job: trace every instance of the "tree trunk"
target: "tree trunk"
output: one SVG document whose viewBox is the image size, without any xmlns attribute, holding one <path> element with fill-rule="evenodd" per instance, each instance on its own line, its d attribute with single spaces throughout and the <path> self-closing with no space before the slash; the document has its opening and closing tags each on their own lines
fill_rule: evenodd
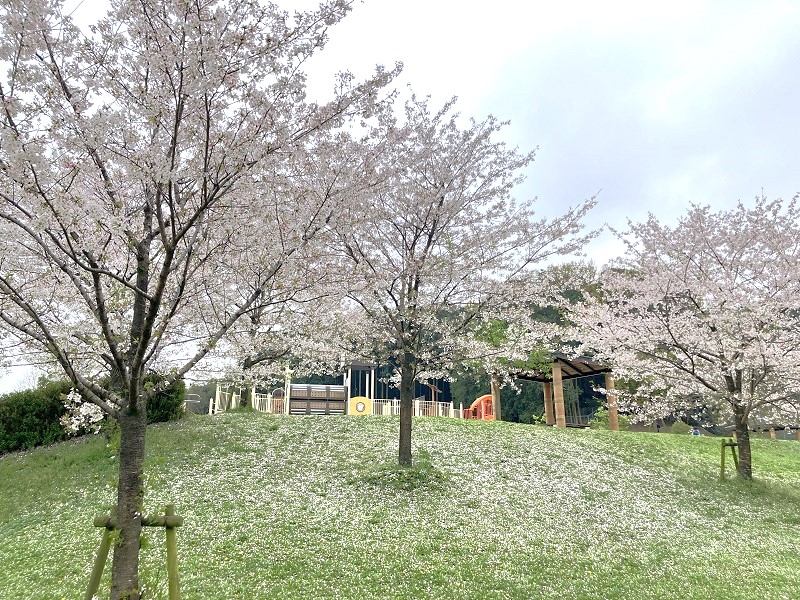
<svg viewBox="0 0 800 600">
<path fill-rule="evenodd" d="M 120 456 L 117 506 L 114 513 L 119 531 L 119 538 L 114 547 L 112 570 L 112 581 L 111 600 L 138 600 L 140 596 L 138 577 L 139 558 L 144 489 L 142 476 L 145 446 L 146 422 L 146 406 L 141 398 L 136 409 L 124 409 L 119 419 L 120 435 Z"/>
<path fill-rule="evenodd" d="M 496 421 L 502 420 L 501 415 L 501 402 L 500 379 L 498 374 L 492 372 L 490 382 L 490 388 L 492 399 L 493 414 Z"/>
<path fill-rule="evenodd" d="M 404 354 L 401 359 L 400 408 L 399 460 L 399 466 L 412 466 L 412 461 L 411 435 L 412 431 L 413 391 L 414 390 L 413 361 L 408 354 Z"/>
<path fill-rule="evenodd" d="M 747 415 L 744 407 L 738 404 L 734 404 L 734 413 L 736 428 L 736 438 L 738 451 L 739 455 L 738 460 L 738 475 L 741 479 L 752 480 L 751 444 L 750 444 L 749 429 Z"/>
<path fill-rule="evenodd" d="M 245 386 L 242 390 L 240 397 L 240 406 L 243 408 L 248 406 L 252 407 L 254 399 L 253 394 L 253 388 L 250 386 Z"/>
</svg>

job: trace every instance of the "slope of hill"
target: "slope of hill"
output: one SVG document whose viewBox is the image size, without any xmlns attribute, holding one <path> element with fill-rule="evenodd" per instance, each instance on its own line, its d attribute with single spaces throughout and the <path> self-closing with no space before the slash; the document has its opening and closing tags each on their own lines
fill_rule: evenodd
<svg viewBox="0 0 800 600">
<path fill-rule="evenodd" d="M 719 482 L 719 439 L 700 437 L 555 429 L 506 423 L 423 419 L 414 420 L 414 444 L 419 466 L 410 472 L 394 469 L 398 419 L 374 417 L 279 417 L 250 413 L 232 413 L 213 417 L 198 417 L 150 429 L 148 443 L 146 513 L 155 513 L 172 501 L 187 521 L 178 531 L 182 596 L 188 599 L 335 598 L 659 598 L 800 599 L 800 442 L 757 440 L 754 444 L 755 483 Z M 7 599 L 81 599 L 100 537 L 91 520 L 111 506 L 116 462 L 102 437 L 0 457 L 0 597 Z M 145 598 L 167 598 L 163 531 L 148 531 L 142 566 Z"/>
</svg>

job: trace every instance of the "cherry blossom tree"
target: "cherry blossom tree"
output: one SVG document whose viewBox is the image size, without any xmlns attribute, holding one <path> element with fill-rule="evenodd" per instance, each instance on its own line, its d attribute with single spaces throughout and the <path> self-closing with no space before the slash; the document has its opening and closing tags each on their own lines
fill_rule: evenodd
<svg viewBox="0 0 800 600">
<path fill-rule="evenodd" d="M 365 348 L 367 354 L 383 348 L 396 370 L 394 383 L 400 388 L 399 464 L 412 464 L 411 440 L 413 383 L 451 374 L 467 359 L 498 357 L 501 353 L 496 346 L 474 333 L 492 319 L 501 318 L 516 331 L 506 339 L 515 341 L 517 357 L 525 359 L 544 326 L 531 323 L 526 302 L 540 289 L 532 275 L 548 258 L 580 249 L 588 236 L 581 234 L 581 220 L 594 203 L 592 199 L 554 219 L 536 218 L 531 203 L 516 203 L 511 196 L 512 189 L 523 180 L 522 170 L 534 159 L 533 153 L 523 154 L 496 139 L 504 124 L 491 117 L 462 128 L 452 100 L 433 112 L 425 99 L 412 98 L 406 102 L 402 124 L 389 123 L 371 135 L 383 148 L 370 168 L 380 174 L 383 185 L 359 196 L 350 208 L 350 228 L 341 235 L 341 247 L 355 283 L 349 294 L 350 308 L 357 307 L 363 318 L 359 319 L 350 314 L 342 320 L 341 333 L 348 324 L 361 323 L 349 336 L 354 348 Z"/>
<path fill-rule="evenodd" d="M 734 210 L 714 212 L 708 207 L 693 205 L 674 227 L 662 224 L 651 215 L 645 223 L 629 224 L 629 231 L 619 236 L 627 243 L 626 255 L 601 272 L 599 295 L 591 296 L 573 313 L 586 349 L 593 351 L 595 358 L 613 366 L 618 377 L 636 382 L 626 408 L 654 417 L 696 408 L 699 403 L 735 423 L 739 453 L 739 477 L 752 478 L 749 426 L 753 417 L 796 420 L 800 383 L 800 214 L 796 200 L 787 203 L 759 198 L 751 209 L 739 204 Z"/>
<path fill-rule="evenodd" d="M 314 146 L 314 156 L 296 162 L 301 166 L 293 175 L 294 186 L 299 180 L 304 182 L 303 189 L 347 189 L 347 202 L 340 200 L 337 205 L 336 235 L 320 237 L 312 248 L 307 248 L 302 261 L 294 261 L 291 287 L 282 281 L 272 295 L 280 301 L 253 311 L 232 327 L 226 340 L 226 377 L 243 383 L 248 388 L 253 385 L 284 380 L 287 361 L 292 363 L 295 374 L 317 374 L 340 371 L 346 354 L 337 344 L 338 333 L 337 315 L 351 279 L 343 269 L 340 250 L 337 246 L 338 237 L 351 228 L 350 207 L 382 183 L 381 178 L 369 165 L 381 150 L 381 144 L 372 142 L 366 134 L 360 140 L 345 132 L 340 131 Z M 391 102 L 376 108 L 375 114 L 391 110 Z"/>
<path fill-rule="evenodd" d="M 352 115 L 370 114 L 378 91 L 394 74 L 379 69 L 375 77 L 360 84 L 341 74 L 333 100 L 323 106 L 306 101 L 302 63 L 325 44 L 327 30 L 349 11 L 349 1 L 327 0 L 314 11 L 291 15 L 256 0 L 112 0 L 109 12 L 90 29 L 79 30 L 58 0 L 4 0 L 0 12 L 0 59 L 6 74 L 0 78 L 0 315 L 5 341 L 48 356 L 64 371 L 80 394 L 118 420 L 121 432 L 118 496 L 114 517 L 121 534 L 113 555 L 111 598 L 139 599 L 138 563 L 143 497 L 142 479 L 147 400 L 185 374 L 218 345 L 239 320 L 290 299 L 299 273 L 316 256 L 315 242 L 329 231 L 342 203 L 348 203 L 350 180 L 325 179 L 329 165 L 321 157 L 343 134 L 333 131 Z M 149 389 L 143 383 L 147 370 L 156 368 L 167 373 L 161 384 Z M 112 374 L 109 390 L 96 382 L 101 373 Z"/>
</svg>

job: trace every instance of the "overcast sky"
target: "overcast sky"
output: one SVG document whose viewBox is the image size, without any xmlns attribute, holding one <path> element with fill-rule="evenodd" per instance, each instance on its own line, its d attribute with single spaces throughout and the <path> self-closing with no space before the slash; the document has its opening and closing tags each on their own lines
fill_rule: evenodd
<svg viewBox="0 0 800 600">
<path fill-rule="evenodd" d="M 480 119 L 490 114 L 509 122 L 505 140 L 525 151 L 538 147 L 537 158 L 517 196 L 521 199 L 538 197 L 536 207 L 548 217 L 601 191 L 591 220 L 624 229 L 627 218 L 642 220 L 650 211 L 664 221 L 674 221 L 690 203 L 709 204 L 718 209 L 731 208 L 740 200 L 748 204 L 758 194 L 789 199 L 800 190 L 800 2 L 771 0 L 745 1 L 559 1 L 356 0 L 352 14 L 330 31 L 329 45 L 310 63 L 312 94 L 324 95 L 336 71 L 346 69 L 367 77 L 377 64 L 405 63 L 398 88 L 411 84 L 418 95 L 430 94 L 439 104 L 456 95 L 461 113 Z M 587 247 L 587 255 L 601 265 L 621 251 L 609 233 Z M 95 17 L 107 4 L 102 0 L 83 0 L 80 11 Z M 24 373 L 0 379 L 0 392 L 22 384 Z M 286 8 L 309 8 L 317 3 L 307 0 L 278 0 Z"/>
<path fill-rule="evenodd" d="M 366 77 L 377 62 L 388 66 L 402 60 L 404 69 L 399 88 L 409 83 L 418 95 L 430 94 L 438 103 L 457 95 L 459 111 L 479 119 L 489 114 L 511 122 L 506 131 L 506 141 L 525 150 L 538 147 L 536 160 L 517 195 L 520 199 L 538 197 L 537 208 L 544 215 L 556 215 L 560 209 L 600 192 L 592 220 L 623 229 L 627 219 L 642 220 L 650 211 L 664 221 L 674 221 L 691 202 L 731 209 L 740 200 L 749 205 L 757 194 L 788 199 L 800 191 L 800 1 L 682 1 L 661 2 L 623 1 L 543 1 L 367 0 L 355 3 L 353 12 L 330 32 L 330 42 L 310 66 L 315 89 L 329 83 L 325 75 L 344 68 Z M 621 250 L 609 234 L 588 247 L 588 256 L 601 265 Z M 297 2 L 282 0 L 280 5 L 299 6 Z"/>
</svg>

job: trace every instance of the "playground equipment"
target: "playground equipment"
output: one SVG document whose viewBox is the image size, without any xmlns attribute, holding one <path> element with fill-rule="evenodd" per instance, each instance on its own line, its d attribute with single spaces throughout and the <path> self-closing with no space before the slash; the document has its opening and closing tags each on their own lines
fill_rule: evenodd
<svg viewBox="0 0 800 600">
<path fill-rule="evenodd" d="M 372 398 L 368 398 L 365 396 L 353 396 L 347 406 L 347 415 L 372 415 Z"/>
<path fill-rule="evenodd" d="M 289 391 L 288 414 L 304 414 L 308 415 L 315 414 L 329 415 L 334 414 L 346 415 L 346 410 L 348 398 L 348 389 L 342 385 L 326 385 L 290 384 Z"/>
<path fill-rule="evenodd" d="M 493 411 L 492 394 L 486 394 L 478 398 L 471 404 L 469 408 L 463 410 L 463 419 L 474 419 L 490 421 L 496 420 Z"/>
</svg>

